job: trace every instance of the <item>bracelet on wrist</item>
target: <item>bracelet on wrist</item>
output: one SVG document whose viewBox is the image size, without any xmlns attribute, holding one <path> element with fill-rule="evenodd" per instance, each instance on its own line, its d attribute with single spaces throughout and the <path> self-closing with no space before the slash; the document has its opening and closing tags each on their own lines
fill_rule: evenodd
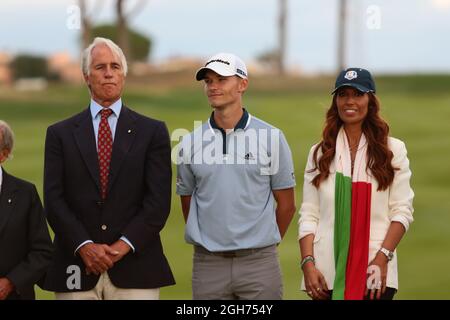
<svg viewBox="0 0 450 320">
<path fill-rule="evenodd" d="M 309 255 L 307 256 L 306 256 L 302 259 L 301 263 L 301 267 L 303 270 L 303 267 L 306 263 L 311 261 L 314 265 L 315 264 L 315 260 L 313 256 Z"/>
</svg>

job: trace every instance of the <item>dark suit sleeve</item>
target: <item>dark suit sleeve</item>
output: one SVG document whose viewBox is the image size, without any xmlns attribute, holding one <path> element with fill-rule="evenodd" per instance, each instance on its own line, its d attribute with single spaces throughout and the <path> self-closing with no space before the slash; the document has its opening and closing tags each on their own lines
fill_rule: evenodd
<svg viewBox="0 0 450 320">
<path fill-rule="evenodd" d="M 64 180 L 64 157 L 61 142 L 56 133 L 49 127 L 47 131 L 45 146 L 44 177 L 44 203 L 48 219 L 51 227 L 58 236 L 73 253 L 79 245 L 85 241 L 90 239 L 88 232 L 81 222 L 77 218 L 75 214 L 69 207 L 65 199 Z"/>
<path fill-rule="evenodd" d="M 145 177 L 145 193 L 140 211 L 126 227 L 122 233 L 133 245 L 138 253 L 158 237 L 167 220 L 170 211 L 171 197 L 171 179 L 172 175 L 171 158 L 171 151 L 169 135 L 166 125 L 163 122 L 156 130 L 146 154 Z"/>
<path fill-rule="evenodd" d="M 20 292 L 25 290 L 32 285 L 38 282 L 45 273 L 47 268 L 50 263 L 53 251 L 52 244 L 42 206 L 39 196 L 34 186 L 31 189 L 30 209 L 29 207 L 27 226 L 28 235 L 27 239 L 28 253 L 21 263 L 20 263 L 5 276 L 16 285 L 16 291 Z"/>
</svg>

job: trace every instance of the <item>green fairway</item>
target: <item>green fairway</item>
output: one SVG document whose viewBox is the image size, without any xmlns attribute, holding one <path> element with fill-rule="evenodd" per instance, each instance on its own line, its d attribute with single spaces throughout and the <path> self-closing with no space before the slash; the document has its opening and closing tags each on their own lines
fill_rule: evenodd
<svg viewBox="0 0 450 320">
<path fill-rule="evenodd" d="M 403 140 L 406 144 L 413 174 L 412 183 L 415 194 L 415 220 L 399 247 L 399 281 L 400 289 L 396 299 L 450 299 L 450 274 L 446 273 L 450 265 L 450 232 L 450 76 L 377 77 L 377 87 L 382 106 L 382 115 L 391 125 L 391 135 Z M 298 209 L 302 199 L 303 172 L 308 152 L 312 144 L 319 140 L 325 113 L 331 101 L 330 92 L 334 79 L 330 78 L 296 80 L 251 79 L 249 91 L 244 95 L 244 104 L 249 112 L 283 130 L 292 149 L 297 180 L 296 197 Z M 60 85 L 51 85 L 46 91 L 33 93 L 16 92 L 0 87 L 0 119 L 7 121 L 15 132 L 16 140 L 14 159 L 4 165 L 5 169 L 17 176 L 35 183 L 42 198 L 42 187 L 45 131 L 48 126 L 86 108 L 89 102 L 89 96 L 85 87 L 71 87 Z M 203 94 L 201 83 L 179 81 L 172 85 L 170 80 L 166 79 L 160 84 L 157 79 L 144 84 L 128 83 L 123 99 L 124 103 L 140 113 L 165 121 L 171 133 L 178 128 L 193 129 L 194 121 L 206 121 L 211 111 Z M 162 233 L 164 249 L 175 275 L 177 285 L 161 289 L 161 299 L 191 299 L 192 247 L 184 242 L 184 224 L 178 197 L 175 193 L 175 166 L 174 171 L 172 209 L 168 222 Z M 298 213 L 294 218 L 285 238 L 279 247 L 284 283 L 284 299 L 306 299 L 307 295 L 299 291 L 301 275 L 297 237 Z M 39 299 L 53 299 L 53 294 L 38 290 Z"/>
</svg>

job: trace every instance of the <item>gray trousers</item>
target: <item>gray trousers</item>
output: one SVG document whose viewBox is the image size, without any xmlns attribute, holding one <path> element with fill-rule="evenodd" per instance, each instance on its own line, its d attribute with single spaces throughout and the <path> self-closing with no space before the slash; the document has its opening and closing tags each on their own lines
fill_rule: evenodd
<svg viewBox="0 0 450 320">
<path fill-rule="evenodd" d="M 282 300 L 283 288 L 281 272 L 276 244 L 262 249 L 238 250 L 234 252 L 216 253 L 212 253 L 201 247 L 195 246 L 194 251 L 192 284 L 193 296 L 193 300 Z"/>
</svg>

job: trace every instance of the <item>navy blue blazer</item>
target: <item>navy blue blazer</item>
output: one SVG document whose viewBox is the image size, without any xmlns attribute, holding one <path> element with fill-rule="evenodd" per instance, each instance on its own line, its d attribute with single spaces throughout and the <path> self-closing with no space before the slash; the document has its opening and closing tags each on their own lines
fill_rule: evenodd
<svg viewBox="0 0 450 320">
<path fill-rule="evenodd" d="M 52 256 L 52 244 L 39 195 L 34 185 L 10 175 L 3 169 L 3 178 L 0 196 L 0 278 L 7 277 L 15 286 L 15 291 L 10 294 L 7 299 L 35 299 L 34 285 L 42 280 Z"/>
<path fill-rule="evenodd" d="M 103 201 L 100 194 L 99 169 L 94 131 L 89 108 L 70 118 L 50 126 L 47 131 L 45 146 L 44 187 L 44 203 L 50 225 L 55 233 L 55 253 L 45 281 L 45 288 L 52 291 L 67 292 L 74 290 L 86 291 L 92 289 L 97 283 L 99 276 L 93 275 L 86 275 L 84 263 L 79 255 L 74 253 L 77 247 L 86 240 L 91 240 L 97 243 L 111 244 L 124 236 L 132 243 L 136 251 L 132 251 L 114 265 L 107 273 L 114 285 L 120 288 L 156 288 L 174 284 L 175 282 L 160 240 L 160 232 L 164 226 L 170 212 L 171 194 L 171 149 L 168 131 L 164 123 L 141 115 L 123 105 L 118 121 L 114 138 L 107 198 Z M 68 268 L 73 265 L 79 266 L 81 273 L 81 287 L 77 289 L 68 288 L 67 281 L 71 274 Z"/>
</svg>

